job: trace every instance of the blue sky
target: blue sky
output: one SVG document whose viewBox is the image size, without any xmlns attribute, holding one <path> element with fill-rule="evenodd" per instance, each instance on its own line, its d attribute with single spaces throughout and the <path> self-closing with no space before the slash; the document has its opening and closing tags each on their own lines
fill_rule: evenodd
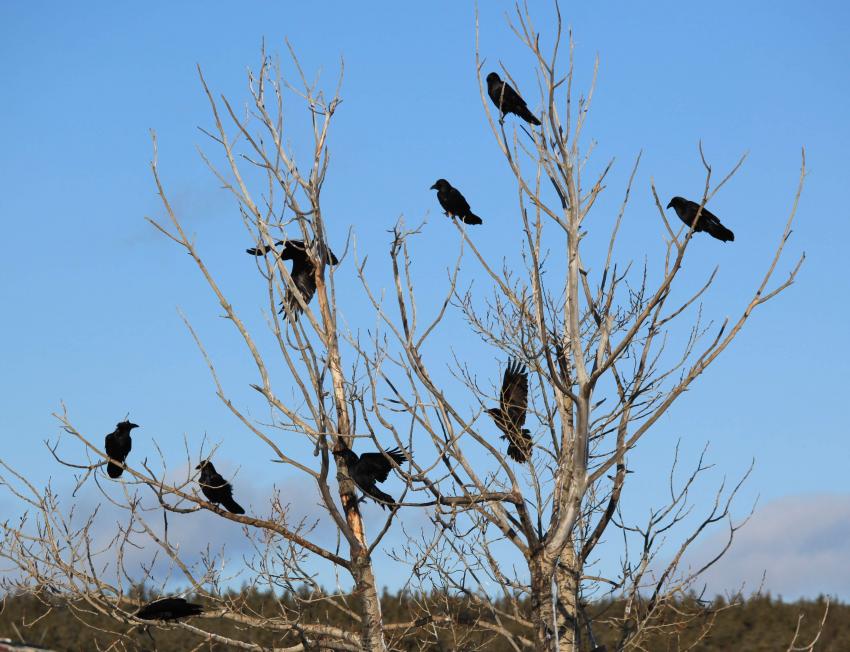
<svg viewBox="0 0 850 652">
<path fill-rule="evenodd" d="M 233 202 L 205 170 L 195 148 L 210 146 L 196 127 L 212 124 L 195 68 L 200 63 L 213 89 L 242 104 L 246 66 L 257 67 L 262 38 L 270 51 L 285 54 L 283 39 L 288 36 L 308 72 L 322 67 L 329 88 L 345 58 L 344 100 L 331 136 L 332 161 L 324 198 L 332 244 L 343 243 L 351 227 L 360 252 L 369 253 L 376 282 L 386 284 L 387 230 L 401 214 L 412 224 L 427 216 L 417 274 L 441 280 L 457 252 L 457 233 L 439 212 L 430 184 L 444 176 L 460 188 L 486 223 L 474 236 L 497 259 L 511 254 L 519 237 L 510 175 L 486 125 L 474 77 L 473 4 L 446 1 L 426 3 L 241 3 L 237 12 L 230 3 L 3 3 L 0 7 L 0 78 L 3 84 L 0 212 L 6 233 L 0 242 L 0 298 L 5 312 L 0 333 L 0 430 L 5 459 L 39 481 L 65 474 L 48 460 L 41 441 L 59 433 L 51 414 L 64 400 L 77 427 L 97 440 L 128 412 L 143 427 L 136 434 L 179 452 L 184 435 L 196 443 L 205 435 L 222 443 L 221 455 L 253 473 L 268 469 L 268 452 L 247 437 L 216 399 L 203 362 L 174 309 L 179 305 L 199 329 L 236 396 L 249 397 L 244 356 L 187 256 L 155 232 L 142 218 L 162 215 L 149 172 L 151 128 L 159 135 L 161 172 L 177 209 L 228 290 L 251 297 L 257 281 L 240 253 L 247 244 Z M 600 76 L 586 133 L 598 142 L 592 170 L 617 157 L 599 218 L 618 203 L 635 155 L 644 154 L 624 232 L 623 258 L 639 260 L 659 237 L 648 186 L 653 177 L 662 196 L 699 196 L 704 180 L 696 146 L 700 138 L 715 169 L 724 171 L 746 150 L 748 162 L 710 206 L 737 235 L 733 245 L 697 239 L 689 264 L 695 279 L 719 262 L 721 275 L 706 306 L 713 316 L 737 315 L 776 241 L 797 187 L 800 147 L 806 146 L 809 173 L 788 254 L 808 254 L 796 286 L 756 313 L 739 339 L 663 420 L 632 457 L 633 487 L 627 506 L 639 516 L 662 495 L 673 444 L 681 437 L 684 459 L 693 462 L 707 440 L 717 479 L 738 476 L 755 457 L 756 469 L 741 494 L 741 514 L 760 496 L 760 505 L 805 504 L 793 529 L 824 528 L 837 565 L 850 568 L 850 550 L 831 520 L 803 521 L 825 504 L 849 506 L 847 433 L 841 401 L 850 359 L 846 345 L 848 280 L 845 249 L 850 231 L 846 201 L 850 46 L 844 34 L 850 11 L 845 3 L 564 3 L 564 16 L 575 32 L 578 87 L 584 87 L 598 53 Z M 502 61 L 537 108 L 533 62 L 504 24 L 509 2 L 486 2 L 481 7 L 482 50 L 489 68 Z M 785 581 L 769 551 L 758 547 L 761 556 L 747 563 L 778 570 L 770 589 L 790 596 L 828 591 L 850 598 L 850 576 L 822 564 L 805 586 Z M 371 321 L 353 283 L 342 308 L 350 324 L 366 327 Z M 548 2 L 530 2 L 540 27 L 552 16 Z M 490 363 L 479 344 L 469 343 L 483 374 Z M 467 346 L 443 331 L 433 346 Z M 766 518 L 782 519 L 783 509 L 765 509 Z M 0 506 L 6 515 L 16 509 L 3 497 Z M 732 569 L 717 588 L 735 583 Z M 437 299 L 426 287 L 422 300 Z"/>
</svg>

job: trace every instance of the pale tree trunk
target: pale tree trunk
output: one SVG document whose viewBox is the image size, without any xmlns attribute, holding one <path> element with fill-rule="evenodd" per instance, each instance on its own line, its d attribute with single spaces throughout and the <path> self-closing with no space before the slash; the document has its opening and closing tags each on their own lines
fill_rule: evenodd
<svg viewBox="0 0 850 652">
<path fill-rule="evenodd" d="M 555 615 L 553 605 L 553 564 L 546 563 L 542 549 L 531 563 L 531 619 L 535 629 L 535 649 L 545 652 L 556 652 L 558 648 L 555 627 Z"/>
<path fill-rule="evenodd" d="M 579 623 L 579 598 L 578 594 L 580 571 L 577 561 L 578 557 L 571 542 L 563 551 L 555 571 L 555 581 L 557 589 L 557 602 L 556 619 L 558 630 L 558 652 L 578 652 L 581 643 Z"/>
</svg>

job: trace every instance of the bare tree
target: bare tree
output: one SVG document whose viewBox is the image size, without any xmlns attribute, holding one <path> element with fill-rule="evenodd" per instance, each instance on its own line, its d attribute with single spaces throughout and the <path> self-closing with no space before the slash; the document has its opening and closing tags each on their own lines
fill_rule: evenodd
<svg viewBox="0 0 850 652">
<path fill-rule="evenodd" d="M 516 213 L 523 247 L 510 261 L 494 262 L 459 221 L 455 225 L 477 275 L 474 291 L 458 288 L 459 260 L 435 319 L 422 323 L 412 278 L 417 254 L 411 253 L 415 232 L 398 227 L 392 249 L 397 317 L 373 292 L 373 305 L 383 319 L 393 352 L 388 354 L 383 340 L 363 358 L 375 393 L 381 379 L 392 388 L 391 402 L 374 401 L 376 416 L 388 431 L 395 427 L 385 411 L 403 409 L 442 457 L 443 475 L 428 487 L 439 494 L 506 495 L 502 500 L 474 501 L 462 506 L 438 504 L 433 520 L 437 528 L 432 541 L 411 541 L 404 557 L 415 557 L 416 578 L 427 569 L 428 582 L 476 601 L 514 649 L 579 650 L 598 646 L 584 604 L 588 587 L 606 586 L 626 603 L 625 613 L 608 620 L 621 630 L 617 649 L 640 649 L 642 640 L 655 630 L 678 631 L 712 609 L 698 600 L 689 613 L 679 606 L 707 566 L 693 569 L 682 564 L 686 551 L 701 533 L 716 523 L 727 523 L 729 540 L 710 565 L 727 549 L 739 524 L 731 522 L 729 507 L 741 484 L 719 488 L 712 509 L 694 524 L 667 564 L 658 564 L 660 538 L 690 515 L 689 489 L 706 468 L 702 459 L 682 486 L 671 485 L 670 503 L 654 511 L 647 524 L 629 525 L 618 513 L 627 474 L 628 453 L 732 342 L 756 309 L 792 285 L 805 256 L 800 256 L 781 281 L 774 282 L 792 226 L 805 174 L 804 155 L 796 195 L 784 224 L 777 229 L 777 247 L 736 319 L 707 320 L 700 300 L 711 290 L 717 269 L 704 279 L 686 280 L 682 265 L 706 204 L 730 181 L 745 157 L 718 180 L 700 145 L 699 155 L 705 170 L 705 185 L 693 223 L 677 230 L 669 223 L 653 182 L 651 187 L 664 253 L 638 268 L 628 258 L 644 253 L 625 250 L 626 262 L 618 262 L 624 248 L 617 237 L 626 214 L 640 157 L 636 159 L 618 214 L 607 221 L 594 210 L 613 162 L 587 181 L 591 150 L 580 147 L 594 89 L 576 101 L 573 88 L 573 41 L 564 31 L 558 6 L 554 32 L 548 52 L 526 6 L 518 6 L 511 28 L 536 60 L 542 105 L 540 129 L 495 115 L 482 78 L 486 72 L 476 46 L 476 59 L 481 98 L 494 138 L 516 182 Z M 422 346 L 452 304 L 461 310 L 470 328 L 505 362 L 516 359 L 529 369 L 528 415 L 539 424 L 531 433 L 535 450 L 527 464 L 513 462 L 493 437 L 495 426 L 486 408 L 499 400 L 499 388 L 484 390 L 465 360 L 456 360 L 455 373 L 478 403 L 472 410 L 462 395 L 448 393 L 434 379 L 433 364 Z M 618 578 L 592 574 L 593 550 L 610 530 L 624 532 L 624 544 L 640 544 L 636 558 L 626 555 Z M 608 246 L 601 258 L 586 259 L 585 235 L 608 228 Z M 489 467 L 477 462 L 482 454 L 491 458 Z M 508 69 L 501 76 L 518 88 Z M 489 297 L 482 288 L 481 276 L 489 281 Z"/>
<path fill-rule="evenodd" d="M 475 51 L 482 103 L 496 142 L 515 180 L 522 266 L 492 261 L 458 222 L 459 254 L 439 305 L 418 307 L 413 276 L 417 230 L 398 222 L 390 246 L 391 286 L 388 299 L 367 280 L 365 259 L 329 241 L 321 196 L 329 164 L 328 133 L 340 102 L 339 85 L 330 97 L 305 75 L 290 49 L 297 83 L 289 83 L 264 52 L 258 71 L 249 75 L 246 111 L 214 95 L 201 75 L 215 125 L 206 132 L 219 156 L 201 154 L 217 181 L 231 193 L 257 256 L 257 270 L 267 287 L 266 315 L 272 343 L 261 345 L 227 296 L 170 202 L 155 156 L 151 167 L 164 215 L 149 222 L 190 255 L 253 362 L 258 380 L 251 384 L 268 408 L 268 419 L 256 420 L 229 397 L 198 331 L 184 318 L 208 366 L 218 396 L 246 430 L 267 446 L 273 458 L 313 486 L 337 538 L 329 543 L 315 536 L 315 521 L 293 519 L 285 496 L 275 493 L 264 514 L 234 514 L 207 500 L 196 485 L 195 464 L 212 455 L 187 442 L 185 469 L 135 456 L 124 464 L 125 481 L 105 484 L 99 470 L 109 459 L 97 440 L 76 428 L 64 410 L 57 415 L 65 431 L 83 447 L 85 461 L 67 461 L 52 444 L 56 459 L 79 470 L 77 488 L 93 485 L 122 518 L 114 537 L 104 543 L 95 535 L 99 511 L 81 513 L 4 463 L 3 483 L 31 512 L 18 523 L 6 521 L 0 553 L 20 571 L 13 587 L 67 598 L 83 623 L 100 614 L 115 619 L 115 640 L 128 646 L 140 600 L 133 588 L 146 583 L 164 591 L 175 574 L 208 607 L 203 619 L 175 623 L 200 638 L 246 649 L 383 650 L 413 637 L 421 648 L 448 639 L 455 648 L 485 646 L 497 638 L 512 649 L 575 650 L 597 647 L 592 621 L 605 618 L 621 631 L 616 649 L 637 649 L 652 628 L 682 628 L 692 615 L 668 616 L 703 571 L 681 565 L 690 544 L 713 523 L 728 522 L 730 540 L 738 525 L 728 521 L 730 503 L 740 485 L 719 489 L 713 508 L 695 523 L 669 563 L 657 565 L 659 538 L 689 515 L 689 489 L 706 468 L 702 459 L 682 484 L 671 474 L 671 499 L 643 524 L 630 523 L 619 508 L 628 473 L 628 453 L 733 340 L 756 309 L 794 283 L 802 257 L 779 283 L 773 282 L 791 229 L 806 169 L 773 256 L 736 320 L 706 321 L 700 302 L 716 278 L 686 280 L 682 266 L 702 210 L 743 164 L 743 158 L 718 182 L 700 147 L 706 182 L 694 225 L 674 230 L 652 185 L 663 253 L 639 268 L 626 261 L 644 252 L 622 251 L 617 236 L 627 211 L 640 156 L 636 161 L 618 214 L 607 222 L 593 210 L 613 163 L 588 182 L 582 180 L 591 154 L 580 146 L 594 88 L 576 102 L 573 95 L 573 42 L 563 34 L 559 11 L 552 46 L 544 53 L 527 9 L 519 8 L 512 28 L 536 60 L 542 107 L 540 128 L 514 127 L 493 113 L 482 79 L 484 63 Z M 239 594 L 227 593 L 226 552 L 209 550 L 196 564 L 187 563 L 169 532 L 169 520 L 203 509 L 241 526 L 256 553 L 248 562 L 249 586 L 285 594 L 274 613 L 258 612 Z M 455 391 L 434 378 L 447 359 L 433 359 L 424 345 L 450 315 L 459 317 L 502 360 L 528 370 L 527 405 L 506 405 L 492 366 L 493 388 L 483 387 L 468 360 L 455 358 L 452 369 L 465 391 Z M 429 509 L 433 531 L 409 535 L 396 555 L 413 566 L 407 588 L 417 588 L 417 611 L 409 621 L 387 623 L 381 612 L 373 556 L 403 509 Z M 404 485 L 368 540 L 346 451 L 365 451 L 405 450 L 403 464 L 390 454 L 380 457 Z M 378 325 L 366 334 L 342 326 L 334 280 L 336 263 L 356 269 Z M 511 459 L 495 433 L 492 404 L 529 413 L 530 437 L 527 463 Z M 612 579 L 592 574 L 596 546 L 613 530 L 638 550 Z M 290 144 L 288 95 L 298 98 L 307 111 L 311 141 L 301 152 Z M 598 586 L 606 586 L 627 604 L 626 614 L 590 615 L 586 602 Z M 606 229 L 611 233 L 603 257 L 586 258 L 585 234 Z M 317 584 L 314 567 L 326 565 L 341 579 L 333 592 Z M 332 626 L 317 615 L 317 605 L 351 619 L 351 627 Z M 216 619 L 237 623 L 252 634 L 238 637 L 215 632 Z M 472 269 L 482 282 L 464 290 L 460 272 Z M 152 548 L 145 563 L 130 562 L 134 550 Z"/>
</svg>

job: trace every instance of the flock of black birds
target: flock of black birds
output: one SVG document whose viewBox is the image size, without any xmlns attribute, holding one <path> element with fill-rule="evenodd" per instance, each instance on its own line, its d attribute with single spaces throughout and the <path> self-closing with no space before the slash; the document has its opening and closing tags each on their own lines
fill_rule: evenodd
<svg viewBox="0 0 850 652">
<path fill-rule="evenodd" d="M 336 265 L 340 262 L 330 249 L 322 244 L 314 257 L 303 240 L 279 240 L 271 247 L 262 243 L 246 250 L 248 254 L 259 257 L 272 253 L 280 260 L 293 261 L 280 311 L 294 323 L 316 292 L 316 258 L 323 265 Z M 508 443 L 507 453 L 515 462 L 524 463 L 530 459 L 533 443 L 530 431 L 523 427 L 526 419 L 528 398 L 528 371 L 518 360 L 509 360 L 503 378 L 498 407 L 486 409 Z M 396 505 L 395 499 L 377 487 L 377 483 L 386 481 L 393 466 L 402 464 L 407 458 L 407 452 L 399 449 L 365 453 L 359 456 L 349 448 L 334 451 L 335 458 L 347 468 L 348 474 L 360 490 L 383 507 Z M 734 235 L 716 216 L 698 203 L 676 196 L 669 203 L 683 223 L 697 232 L 704 232 L 721 241 L 734 241 Z M 507 114 L 515 114 L 531 125 L 540 127 L 541 121 L 531 113 L 522 97 L 493 71 L 486 78 L 488 95 L 500 112 L 500 123 Z M 201 471 L 198 482 L 206 499 L 234 514 L 244 514 L 245 510 L 233 499 L 233 486 L 218 473 L 210 460 L 204 460 L 195 469 Z M 107 473 L 113 479 L 119 478 L 132 447 L 131 432 L 137 425 L 126 420 L 117 424 L 115 431 L 105 437 L 105 450 L 108 456 Z M 160 599 L 143 606 L 136 614 L 138 618 L 148 620 L 172 620 L 203 614 L 203 607 L 180 598 L 170 597 Z M 456 217 L 466 224 L 473 225 L 483 224 L 483 220 L 473 212 L 464 196 L 446 180 L 440 178 L 430 188 L 437 191 L 437 200 L 448 217 Z"/>
</svg>

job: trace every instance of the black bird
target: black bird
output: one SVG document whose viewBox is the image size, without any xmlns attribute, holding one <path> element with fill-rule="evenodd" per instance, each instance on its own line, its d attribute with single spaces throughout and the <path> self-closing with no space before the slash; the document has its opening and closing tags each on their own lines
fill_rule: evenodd
<svg viewBox="0 0 850 652">
<path fill-rule="evenodd" d="M 704 231 L 713 237 L 724 242 L 729 241 L 734 241 L 734 235 L 732 231 L 722 225 L 719 219 L 712 213 L 703 206 L 698 220 L 694 228 L 694 232 L 699 232 Z M 693 223 L 700 206 L 698 203 L 677 196 L 672 198 L 666 208 L 673 207 L 677 215 L 683 223 L 690 227 Z"/>
<path fill-rule="evenodd" d="M 244 514 L 245 510 L 233 499 L 231 484 L 223 479 L 209 460 L 204 460 L 195 468 L 201 471 L 200 477 L 198 481 L 205 496 L 209 501 L 215 504 L 220 504 L 228 511 L 235 514 Z"/>
<path fill-rule="evenodd" d="M 529 431 L 523 428 L 526 419 L 528 392 L 528 375 L 524 366 L 518 360 L 510 360 L 504 374 L 500 397 L 500 407 L 487 409 L 487 413 L 491 416 L 500 430 L 505 434 L 501 437 L 509 439 L 508 455 L 518 462 L 523 463 L 528 461 L 532 446 L 532 439 Z"/>
<path fill-rule="evenodd" d="M 504 114 L 513 113 L 532 125 L 540 126 L 540 120 L 531 113 L 522 97 L 506 82 L 502 81 L 497 73 L 492 72 L 486 76 L 488 94 L 493 102 L 500 111 L 500 121 L 502 123 Z"/>
<path fill-rule="evenodd" d="M 279 257 L 283 260 L 293 260 L 293 265 L 290 274 L 294 286 L 300 294 L 305 304 L 309 303 L 316 291 L 315 274 L 315 266 L 312 261 L 303 240 L 276 241 L 275 246 L 284 245 Z M 281 308 L 279 312 L 292 315 L 293 321 L 297 320 L 302 310 L 295 292 L 292 286 L 288 285 Z M 262 243 L 258 247 L 245 249 L 248 254 L 256 256 L 261 256 L 276 250 Z M 320 247 L 324 251 L 323 264 L 337 265 L 339 261 L 330 249 L 326 247 Z"/>
<path fill-rule="evenodd" d="M 436 189 L 438 201 L 444 210 L 447 216 L 459 217 L 465 224 L 482 224 L 483 220 L 479 217 L 471 212 L 470 207 L 464 196 L 445 179 L 438 179 L 431 187 L 431 189 Z"/>
<path fill-rule="evenodd" d="M 132 442 L 130 434 L 131 430 L 140 426 L 125 420 L 117 424 L 115 430 L 105 437 L 105 450 L 110 459 L 107 465 L 107 472 L 110 478 L 114 479 L 120 477 L 123 472 L 123 467 L 113 462 L 112 460 L 122 463 L 125 461 L 132 448 Z"/>
<path fill-rule="evenodd" d="M 136 613 L 136 617 L 145 620 L 158 620 L 165 621 L 200 615 L 204 610 L 202 606 L 197 604 L 191 603 L 182 598 L 169 597 L 160 599 L 149 603 L 141 607 Z"/>
<path fill-rule="evenodd" d="M 389 457 L 397 464 L 402 464 L 406 458 L 405 452 L 398 448 L 382 452 L 365 453 L 359 456 L 350 449 L 334 450 L 334 456 L 341 458 L 342 463 L 346 465 L 349 475 L 358 487 L 366 494 L 373 498 L 384 508 L 386 504 L 395 504 L 395 499 L 378 488 L 375 483 L 386 481 L 392 466 Z"/>
</svg>

